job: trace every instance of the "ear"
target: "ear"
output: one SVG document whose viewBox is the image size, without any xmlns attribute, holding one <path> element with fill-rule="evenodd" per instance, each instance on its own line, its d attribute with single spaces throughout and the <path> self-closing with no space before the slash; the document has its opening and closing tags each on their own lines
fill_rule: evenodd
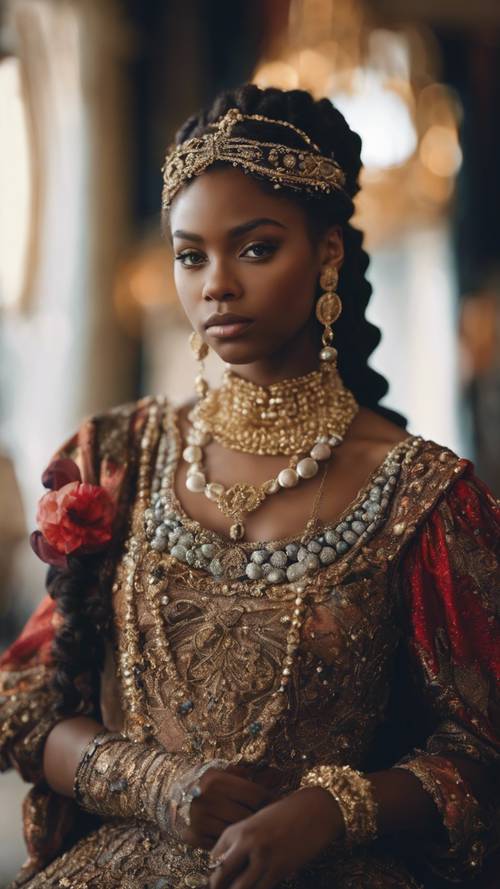
<svg viewBox="0 0 500 889">
<path fill-rule="evenodd" d="M 342 266 L 344 258 L 344 247 L 342 226 L 338 225 L 328 227 L 323 236 L 320 248 L 320 255 L 321 267 L 334 265 L 338 269 Z"/>
</svg>

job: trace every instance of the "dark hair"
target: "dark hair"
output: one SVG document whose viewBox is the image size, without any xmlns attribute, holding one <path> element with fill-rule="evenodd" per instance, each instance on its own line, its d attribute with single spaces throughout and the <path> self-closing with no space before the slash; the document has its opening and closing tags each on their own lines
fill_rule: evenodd
<svg viewBox="0 0 500 889">
<path fill-rule="evenodd" d="M 175 135 L 176 145 L 191 137 L 198 137 L 209 131 L 209 125 L 225 114 L 230 108 L 237 108 L 244 114 L 261 114 L 270 118 L 289 122 L 306 132 L 326 156 L 334 157 L 346 175 L 345 192 L 335 191 L 328 195 L 311 195 L 283 188 L 277 194 L 284 193 L 304 209 L 311 238 L 317 238 L 328 226 L 338 224 L 342 226 L 345 249 L 345 256 L 339 279 L 339 292 L 342 298 L 343 311 L 334 328 L 340 374 L 347 387 L 351 389 L 360 404 L 375 411 L 400 426 L 406 428 L 406 420 L 402 415 L 378 404 L 389 388 L 386 379 L 368 365 L 368 360 L 381 338 L 380 329 L 366 319 L 365 311 L 373 290 L 365 275 L 370 259 L 363 248 L 363 235 L 349 221 L 354 211 L 353 198 L 359 190 L 358 178 L 362 165 L 360 157 L 361 138 L 350 129 L 343 116 L 326 97 L 316 102 L 308 91 L 300 90 L 285 91 L 275 88 L 260 89 L 255 84 L 246 84 L 235 89 L 220 93 L 211 105 L 188 118 Z M 294 147 L 304 147 L 300 136 L 287 128 L 261 122 L 241 121 L 234 129 L 235 134 L 268 141 L 274 141 Z M 259 184 L 276 194 L 268 180 L 261 178 Z M 164 213 L 163 228 L 167 227 L 168 214 Z"/>
<path fill-rule="evenodd" d="M 104 661 L 106 632 L 109 626 L 110 612 L 109 592 L 101 577 L 102 555 L 87 556 L 80 558 L 68 556 L 68 569 L 49 568 L 46 581 L 48 592 L 56 602 L 56 606 L 61 622 L 56 631 L 51 650 L 52 659 L 55 669 L 52 679 L 52 687 L 57 697 L 56 708 L 61 715 L 68 715 L 77 712 L 84 700 L 90 703 L 95 714 L 99 715 L 99 702 L 98 697 L 99 677 Z"/>
</svg>

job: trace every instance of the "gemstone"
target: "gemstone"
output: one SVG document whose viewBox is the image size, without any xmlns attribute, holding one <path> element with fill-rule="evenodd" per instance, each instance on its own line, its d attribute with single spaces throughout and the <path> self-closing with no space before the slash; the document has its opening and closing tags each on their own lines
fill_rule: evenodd
<svg viewBox="0 0 500 889">
<path fill-rule="evenodd" d="M 336 349 L 332 347 L 326 346 L 320 351 L 319 356 L 322 361 L 328 362 L 332 362 L 336 359 L 338 354 Z"/>
<path fill-rule="evenodd" d="M 261 565 L 266 562 L 269 557 L 269 552 L 266 550 L 255 550 L 251 556 L 251 561 L 257 564 L 257 565 Z"/>
<path fill-rule="evenodd" d="M 249 562 L 246 566 L 245 571 L 247 577 L 252 580 L 257 580 L 261 579 L 263 575 L 262 568 L 257 564 L 253 562 Z"/>
<path fill-rule="evenodd" d="M 346 553 L 349 549 L 349 544 L 344 541 L 345 540 L 341 540 L 337 542 L 335 546 L 337 553 L 341 555 Z"/>
<path fill-rule="evenodd" d="M 262 729 L 262 725 L 260 722 L 256 721 L 249 726 L 249 730 L 250 734 L 254 737 L 258 735 L 261 731 Z"/>
<path fill-rule="evenodd" d="M 272 479 L 267 482 L 263 486 L 265 493 L 270 494 L 277 493 L 280 487 L 279 483 L 277 479 Z"/>
<path fill-rule="evenodd" d="M 180 561 L 185 561 L 187 552 L 186 547 L 176 544 L 171 550 L 171 555 Z"/>
<path fill-rule="evenodd" d="M 406 523 L 402 522 L 398 523 L 393 526 L 393 533 L 398 536 L 402 535 L 404 532 L 406 527 Z"/>
<path fill-rule="evenodd" d="M 203 472 L 203 464 L 200 462 L 194 462 L 189 465 L 187 471 L 187 477 L 195 472 Z"/>
<path fill-rule="evenodd" d="M 192 444 L 201 446 L 205 446 L 210 443 L 212 439 L 212 435 L 208 431 L 204 431 L 200 429 L 195 429 L 192 433 L 190 437 Z"/>
<path fill-rule="evenodd" d="M 311 553 L 318 554 L 321 550 L 321 545 L 318 541 L 313 539 L 307 545 L 307 550 Z"/>
<path fill-rule="evenodd" d="M 306 479 L 314 477 L 318 471 L 318 464 L 315 459 L 312 459 L 311 457 L 307 457 L 301 460 L 300 460 L 297 466 L 297 472 L 300 477 Z"/>
<path fill-rule="evenodd" d="M 381 497 L 381 491 L 380 487 L 376 486 L 375 486 L 370 489 L 369 496 L 370 500 L 375 501 L 379 501 Z"/>
<path fill-rule="evenodd" d="M 305 576 L 307 570 L 305 562 L 296 562 L 288 567 L 286 574 L 288 581 L 293 582 Z"/>
<path fill-rule="evenodd" d="M 212 501 L 216 501 L 224 492 L 224 486 L 219 483 L 213 482 L 207 484 L 204 491 L 205 495 L 208 499 Z"/>
<path fill-rule="evenodd" d="M 286 574 L 284 570 L 278 568 L 274 568 L 269 571 L 266 576 L 266 582 L 276 584 L 285 582 L 287 578 Z"/>
<path fill-rule="evenodd" d="M 288 468 L 281 471 L 278 476 L 278 481 L 280 486 L 284 488 L 291 488 L 297 485 L 299 477 L 296 471 L 290 468 Z"/>
<path fill-rule="evenodd" d="M 358 535 L 353 531 L 351 530 L 347 530 L 343 533 L 342 537 L 347 543 L 352 545 L 356 543 L 358 539 Z"/>
<path fill-rule="evenodd" d="M 285 551 L 288 557 L 289 558 L 295 560 L 299 549 L 298 545 L 294 543 L 290 543 L 285 547 Z"/>
<path fill-rule="evenodd" d="M 189 700 L 184 701 L 179 704 L 179 712 L 183 715 L 187 714 L 188 713 L 192 710 L 194 706 L 192 700 L 188 699 Z"/>
<path fill-rule="evenodd" d="M 154 538 L 150 545 L 154 551 L 161 552 L 165 551 L 167 544 L 165 539 L 160 537 L 161 538 Z"/>
<path fill-rule="evenodd" d="M 194 445 L 188 445 L 183 451 L 183 457 L 186 462 L 191 463 L 197 462 L 201 462 L 203 458 L 203 453 L 201 447 Z"/>
<path fill-rule="evenodd" d="M 328 459 L 331 455 L 331 449 L 328 443 L 319 442 L 311 449 L 310 455 L 314 460 L 318 460 L 320 461 Z"/>
<path fill-rule="evenodd" d="M 219 560 L 214 558 L 210 563 L 209 568 L 210 572 L 215 576 L 221 576 L 223 573 L 223 568 L 221 563 Z"/>
<path fill-rule="evenodd" d="M 327 530 L 325 533 L 325 540 L 327 544 L 334 545 L 338 542 L 340 538 L 338 533 L 333 530 Z"/>
<path fill-rule="evenodd" d="M 276 568 L 285 568 L 287 564 L 288 560 L 286 553 L 283 551 L 279 550 L 271 554 L 270 563 Z"/>
<path fill-rule="evenodd" d="M 324 546 L 321 550 L 319 554 L 320 562 L 325 565 L 332 564 L 335 560 L 337 555 L 335 549 L 329 546 Z"/>
<path fill-rule="evenodd" d="M 309 553 L 304 561 L 306 566 L 307 571 L 310 572 L 317 570 L 320 564 L 318 556 L 314 554 Z"/>
<path fill-rule="evenodd" d="M 352 529 L 355 533 L 359 535 L 363 533 L 366 529 L 366 524 L 361 521 L 357 520 L 356 520 L 352 522 Z"/>
<path fill-rule="evenodd" d="M 206 483 L 206 477 L 200 472 L 194 472 L 188 476 L 186 480 L 186 485 L 187 489 L 191 491 L 196 493 L 200 493 L 204 491 Z"/>
<path fill-rule="evenodd" d="M 240 540 L 244 537 L 245 532 L 245 528 L 242 522 L 238 522 L 233 524 L 230 528 L 229 533 L 230 538 L 235 541 Z"/>
<path fill-rule="evenodd" d="M 178 543 L 188 548 L 194 544 L 194 535 L 190 532 L 185 532 L 178 538 Z"/>
<path fill-rule="evenodd" d="M 302 562 L 305 558 L 306 559 L 309 554 L 308 550 L 303 546 L 300 546 L 297 553 L 297 558 L 298 562 Z"/>
<path fill-rule="evenodd" d="M 213 558 L 215 555 L 215 551 L 216 549 L 214 545 L 209 543 L 205 543 L 201 545 L 201 551 L 202 555 L 206 558 Z"/>
</svg>

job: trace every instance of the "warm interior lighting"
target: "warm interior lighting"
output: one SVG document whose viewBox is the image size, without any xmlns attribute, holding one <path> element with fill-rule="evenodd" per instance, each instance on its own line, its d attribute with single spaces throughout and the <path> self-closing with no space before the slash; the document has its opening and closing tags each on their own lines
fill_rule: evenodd
<svg viewBox="0 0 500 889">
<path fill-rule="evenodd" d="M 367 169 L 381 170 L 406 163 L 417 147 L 417 136 L 408 105 L 397 92 L 387 87 L 384 77 L 377 71 L 366 69 L 357 71 L 354 81 L 354 87 L 351 93 L 336 93 L 331 99 L 348 120 L 351 128 L 358 132 L 362 139 L 362 160 Z"/>
<path fill-rule="evenodd" d="M 462 160 L 462 153 L 458 142 L 456 130 L 448 126 L 438 125 L 432 125 L 423 136 L 419 151 L 421 162 L 436 176 L 448 178 L 455 176 L 460 168 Z"/>
<path fill-rule="evenodd" d="M 31 178 L 28 131 L 22 89 L 19 61 L 12 56 L 0 62 L 0 107 L 2 111 L 2 122 L 0 140 L 0 308 L 12 308 L 17 305 L 22 295 L 25 277 L 26 261 L 30 219 L 31 195 Z"/>
</svg>

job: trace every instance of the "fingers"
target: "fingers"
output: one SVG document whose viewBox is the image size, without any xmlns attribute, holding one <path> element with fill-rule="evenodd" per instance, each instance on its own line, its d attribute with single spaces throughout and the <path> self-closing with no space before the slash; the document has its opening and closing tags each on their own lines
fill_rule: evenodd
<svg viewBox="0 0 500 889">
<path fill-rule="evenodd" d="M 225 796 L 234 802 L 247 807 L 250 811 L 255 812 L 275 799 L 275 794 L 270 790 L 254 782 L 226 772 L 209 770 L 203 777 L 200 783 L 203 793 L 207 794 L 207 799 L 211 790 L 219 796 Z"/>
<path fill-rule="evenodd" d="M 209 882 L 210 889 L 229 889 L 238 875 L 245 871 L 248 863 L 248 859 L 246 853 L 239 847 L 234 846 L 224 851 L 220 851 L 218 843 L 211 855 L 214 862 L 223 856 L 223 861 L 212 873 Z"/>
<path fill-rule="evenodd" d="M 213 849 L 215 843 L 227 828 L 227 824 L 214 817 L 205 817 L 195 825 L 192 819 L 189 827 L 184 828 L 181 834 L 181 838 L 183 842 L 195 848 L 199 848 L 207 850 Z"/>
<path fill-rule="evenodd" d="M 211 817 L 219 820 L 223 823 L 225 827 L 243 820 L 248 817 L 251 813 L 248 807 L 232 801 L 226 797 L 220 796 L 215 794 L 205 801 L 200 798 L 193 800 L 190 810 L 190 818 L 191 824 L 197 827 L 202 823 L 204 818 Z"/>
<path fill-rule="evenodd" d="M 234 881 L 227 885 L 232 889 L 266 889 L 276 884 L 273 882 L 269 883 L 261 862 L 255 859 L 250 859 L 247 866 Z"/>
</svg>

